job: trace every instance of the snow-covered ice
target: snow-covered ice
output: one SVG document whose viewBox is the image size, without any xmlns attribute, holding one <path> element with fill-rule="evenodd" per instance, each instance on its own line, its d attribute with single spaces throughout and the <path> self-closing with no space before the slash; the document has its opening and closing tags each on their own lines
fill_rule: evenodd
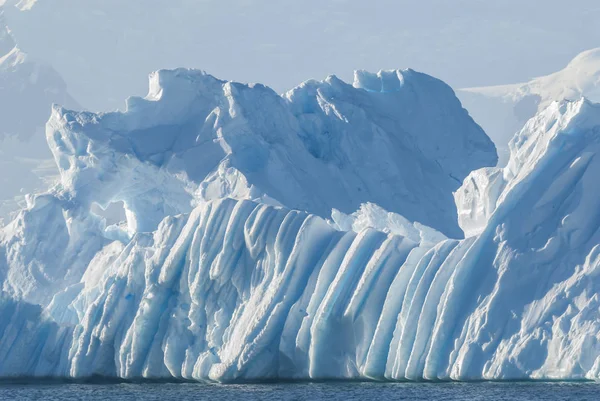
<svg viewBox="0 0 600 401">
<path fill-rule="evenodd" d="M 230 381 L 275 378 L 364 378 L 398 380 L 481 379 L 600 379 L 600 235 L 599 194 L 600 107 L 586 100 L 555 102 L 529 121 L 511 142 L 511 158 L 506 169 L 489 167 L 496 161 L 495 148 L 443 83 L 413 71 L 358 72 L 353 86 L 331 77 L 322 82 L 309 81 L 281 97 L 265 87 L 224 82 L 197 71 L 177 70 L 154 73 L 147 99 L 130 98 L 126 113 L 75 113 L 56 107 L 47 127 L 48 140 L 61 174 L 61 183 L 47 193 L 28 196 L 26 208 L 0 232 L 0 279 L 4 283 L 0 311 L 0 376 L 28 376 L 154 378 Z M 106 207 L 118 201 L 124 202 L 126 221 L 109 226 L 92 206 Z"/>
</svg>

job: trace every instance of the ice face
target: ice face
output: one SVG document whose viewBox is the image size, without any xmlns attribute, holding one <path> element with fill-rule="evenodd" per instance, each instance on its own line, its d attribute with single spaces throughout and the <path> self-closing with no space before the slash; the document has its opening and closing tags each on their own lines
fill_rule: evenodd
<svg viewBox="0 0 600 401">
<path fill-rule="evenodd" d="M 600 226 L 597 178 L 600 173 L 600 107 L 586 101 L 554 103 L 529 122 L 511 143 L 511 160 L 505 169 L 487 168 L 474 172 L 457 193 L 458 216 L 469 238 L 453 239 L 415 219 L 372 203 L 363 203 L 353 214 L 336 207 L 329 221 L 318 214 L 289 208 L 287 193 L 264 190 L 275 187 L 264 170 L 276 159 L 300 194 L 307 188 L 281 157 L 313 159 L 337 175 L 345 178 L 339 165 L 350 155 L 358 157 L 349 144 L 357 142 L 341 116 L 370 128 L 369 112 L 386 117 L 386 107 L 367 108 L 365 101 L 399 101 L 412 73 L 358 74 L 354 88 L 330 78 L 323 83 L 309 82 L 280 98 L 265 87 L 225 83 L 198 72 L 180 71 L 155 75 L 148 98 L 129 100 L 129 112 L 104 114 L 72 113 L 56 107 L 47 132 L 61 175 L 61 184 L 46 194 L 28 197 L 28 206 L 0 234 L 0 277 L 3 282 L 0 331 L 0 375 L 83 377 L 94 375 L 128 378 L 179 378 L 227 382 L 271 378 L 363 378 L 396 380 L 481 379 L 600 379 L 599 256 Z M 187 160 L 181 154 L 200 146 L 182 146 L 209 132 L 206 144 L 220 170 L 223 157 L 236 172 L 239 186 L 209 186 L 203 173 L 193 177 L 191 160 L 206 161 L 198 156 Z M 91 212 L 91 204 L 102 204 L 124 200 L 129 223 L 107 229 L 105 219 Z M 426 142 L 446 177 L 466 171 L 467 160 L 452 161 L 454 156 Z M 202 123 L 188 131 L 176 123 L 205 104 Z M 255 110 L 278 110 L 290 118 L 269 120 L 245 111 L 251 102 Z M 159 84 L 166 74 L 184 78 L 174 86 Z M 487 157 L 475 141 L 464 140 L 473 145 L 473 158 Z M 403 132 L 414 146 L 420 141 L 408 127 Z M 388 132 L 385 128 L 359 129 L 355 133 Z M 347 105 L 346 90 L 362 98 Z M 225 97 L 199 89 L 219 87 Z M 168 142 L 160 132 L 172 132 Z"/>
<path fill-rule="evenodd" d="M 463 109 L 450 88 L 440 81 L 413 71 L 390 71 L 372 75 L 371 82 L 380 82 L 378 91 L 364 85 L 364 72 L 358 73 L 354 87 L 332 76 L 321 82 L 309 81 L 281 96 L 261 85 L 246 85 L 222 81 L 202 72 L 182 69 L 171 71 L 160 71 L 150 76 L 150 89 L 147 98 L 129 98 L 125 113 L 75 113 L 56 107 L 47 128 L 48 139 L 60 170 L 64 190 L 79 203 L 123 201 L 127 210 L 130 234 L 154 230 L 165 216 L 189 212 L 198 202 L 228 197 L 253 200 L 305 211 L 327 218 L 334 208 L 352 214 L 363 202 L 373 202 L 390 211 L 432 227 L 452 237 L 461 238 L 452 194 L 469 172 L 476 168 L 496 164 L 495 147 Z"/>
</svg>

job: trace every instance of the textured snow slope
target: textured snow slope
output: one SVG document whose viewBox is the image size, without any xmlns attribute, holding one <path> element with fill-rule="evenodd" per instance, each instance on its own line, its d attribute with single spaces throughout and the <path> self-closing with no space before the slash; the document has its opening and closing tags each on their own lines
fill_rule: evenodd
<svg viewBox="0 0 600 401">
<path fill-rule="evenodd" d="M 351 216 L 335 210 L 331 221 L 299 211 L 243 200 L 224 199 L 202 202 L 188 214 L 165 217 L 154 233 L 135 233 L 130 240 L 110 241 L 104 236 L 102 222 L 64 192 L 34 197 L 12 225 L 3 230 L 2 251 L 7 263 L 5 291 L 14 294 L 31 282 L 39 286 L 35 292 L 1 302 L 0 345 L 0 375 L 162 377 L 225 381 L 264 378 L 489 379 L 600 379 L 600 308 L 599 197 L 600 106 L 583 101 L 555 103 L 528 123 L 512 143 L 512 159 L 505 170 L 484 169 L 474 173 L 457 195 L 462 225 L 479 234 L 459 242 L 370 203 Z M 45 309 L 31 304 L 43 290 L 42 278 L 52 283 L 52 274 L 67 276 L 50 303 L 39 298 Z"/>
<path fill-rule="evenodd" d="M 147 98 L 128 98 L 126 112 L 99 114 L 70 112 L 56 107 L 48 124 L 48 139 L 61 173 L 63 190 L 73 201 L 88 207 L 93 201 L 105 207 L 109 202 L 123 201 L 127 212 L 129 233 L 154 230 L 165 216 L 189 212 L 199 201 L 225 198 L 248 199 L 305 211 L 327 218 L 335 207 L 345 213 L 353 213 L 363 202 L 374 202 L 386 209 L 435 228 L 452 237 L 462 237 L 452 196 L 465 177 L 476 168 L 495 165 L 497 158 L 493 144 L 462 107 L 451 89 L 441 81 L 414 71 L 356 72 L 354 85 L 349 85 L 332 76 L 323 81 L 309 81 L 281 96 L 264 86 L 222 81 L 199 71 L 179 69 L 172 71 L 161 70 L 150 77 L 150 89 Z"/>
<path fill-rule="evenodd" d="M 585 51 L 577 56 L 561 71 L 545 76 L 537 78 L 525 83 L 509 85 L 464 89 L 457 92 L 458 96 L 474 118 L 482 126 L 498 147 L 500 163 L 503 167 L 507 163 L 509 154 L 508 143 L 514 133 L 518 132 L 528 120 L 538 112 L 544 110 L 552 101 L 569 100 L 576 100 L 583 96 L 593 101 L 600 101 L 600 48 Z"/>
</svg>

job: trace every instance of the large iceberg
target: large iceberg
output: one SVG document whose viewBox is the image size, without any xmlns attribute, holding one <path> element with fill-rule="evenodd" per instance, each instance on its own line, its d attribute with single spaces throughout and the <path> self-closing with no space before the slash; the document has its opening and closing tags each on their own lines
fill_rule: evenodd
<svg viewBox="0 0 600 401">
<path fill-rule="evenodd" d="M 28 197 L 28 206 L 0 234 L 0 279 L 4 283 L 0 309 L 0 376 L 170 378 L 227 382 L 263 379 L 365 378 L 382 380 L 551 379 L 600 379 L 599 187 L 600 107 L 585 101 L 554 103 L 527 124 L 511 143 L 511 159 L 507 167 L 473 170 L 496 161 L 495 149 L 443 83 L 412 71 L 358 73 L 353 87 L 331 77 L 323 82 L 308 82 L 281 97 L 264 87 L 223 82 L 200 72 L 180 70 L 154 74 L 148 99 L 129 99 L 127 113 L 72 113 L 56 107 L 46 132 L 61 174 L 61 183 L 47 193 Z M 127 221 L 111 225 L 91 207 L 123 201 Z M 468 238 L 456 238 L 458 223 Z M 415 203 L 401 196 L 414 190 Z M 354 191 L 357 177 L 361 177 L 361 191 Z"/>
</svg>

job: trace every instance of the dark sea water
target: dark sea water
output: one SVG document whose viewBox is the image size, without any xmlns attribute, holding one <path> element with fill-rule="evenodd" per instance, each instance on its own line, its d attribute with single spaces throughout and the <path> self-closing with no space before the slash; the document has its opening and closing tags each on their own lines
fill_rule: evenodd
<svg viewBox="0 0 600 401">
<path fill-rule="evenodd" d="M 150 383 L 88 384 L 42 383 L 13 384 L 5 382 L 0 385 L 0 400 L 158 400 L 162 401 L 207 400 L 215 401 L 252 400 L 370 400 L 378 401 L 393 400 L 463 400 L 467 401 L 484 400 L 582 400 L 595 401 L 600 400 L 600 383 L 534 383 L 530 382 L 434 383 L 378 383 L 356 382 L 300 383 L 223 385 L 180 383 Z"/>
</svg>

